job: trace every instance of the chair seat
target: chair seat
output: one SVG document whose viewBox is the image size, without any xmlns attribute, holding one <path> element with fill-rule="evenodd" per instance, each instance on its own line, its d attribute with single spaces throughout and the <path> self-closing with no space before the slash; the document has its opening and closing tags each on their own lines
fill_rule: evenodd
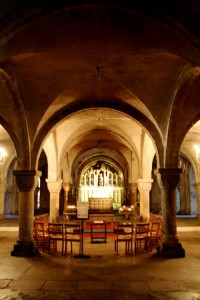
<svg viewBox="0 0 200 300">
<path fill-rule="evenodd" d="M 73 234 L 74 235 L 68 235 L 67 241 L 68 240 L 80 240 L 80 237 L 77 233 L 77 236 Z"/>
</svg>

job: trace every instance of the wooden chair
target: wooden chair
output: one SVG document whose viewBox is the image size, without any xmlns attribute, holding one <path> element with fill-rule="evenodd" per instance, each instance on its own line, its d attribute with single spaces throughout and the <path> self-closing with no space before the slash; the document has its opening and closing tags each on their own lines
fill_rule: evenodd
<svg viewBox="0 0 200 300">
<path fill-rule="evenodd" d="M 49 245 L 49 236 L 44 222 L 34 221 L 33 224 L 33 228 L 34 232 L 33 236 L 36 243 L 36 245 L 38 249 L 42 249 L 43 252 L 48 249 Z"/>
<path fill-rule="evenodd" d="M 149 227 L 149 223 L 140 223 L 136 224 L 134 239 L 135 247 L 135 255 L 137 255 L 139 251 L 140 252 L 148 252 L 148 237 Z"/>
<path fill-rule="evenodd" d="M 125 244 L 125 253 L 128 254 L 132 254 L 132 250 L 133 234 L 134 225 L 131 223 L 124 223 L 122 224 L 118 223 L 117 226 L 117 230 L 115 244 L 115 252 L 116 250 L 118 256 L 119 252 L 119 245 L 117 244 L 124 242 Z"/>
<path fill-rule="evenodd" d="M 61 250 L 63 256 L 64 254 L 64 227 L 63 223 L 48 223 L 48 227 L 49 241 L 49 253 L 56 252 L 58 251 L 58 242 L 61 242 Z"/>
<path fill-rule="evenodd" d="M 152 249 L 156 249 L 159 243 L 159 236 L 161 224 L 161 221 L 152 221 L 150 225 L 150 229 L 148 235 L 148 243 L 149 249 L 152 253 Z"/>
<path fill-rule="evenodd" d="M 81 229 L 81 224 L 64 223 L 64 240 L 65 246 L 64 255 L 67 255 L 68 253 L 72 254 L 73 252 L 73 244 L 74 242 L 79 243 L 79 255 L 80 253 L 81 246 L 82 240 L 82 236 L 81 232 L 82 228 Z M 69 242 L 70 244 L 70 252 L 67 251 L 67 246 Z"/>
</svg>

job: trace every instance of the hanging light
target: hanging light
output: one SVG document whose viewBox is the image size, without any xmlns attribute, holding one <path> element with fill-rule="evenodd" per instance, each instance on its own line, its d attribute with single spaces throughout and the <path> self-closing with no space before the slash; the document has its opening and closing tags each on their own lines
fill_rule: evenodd
<svg viewBox="0 0 200 300">
<path fill-rule="evenodd" d="M 198 145 L 195 145 L 194 148 L 195 148 L 196 158 L 199 164 L 200 162 L 200 149 Z"/>
<path fill-rule="evenodd" d="M 0 165 L 3 165 L 5 162 L 6 152 L 4 148 L 0 147 Z"/>
</svg>

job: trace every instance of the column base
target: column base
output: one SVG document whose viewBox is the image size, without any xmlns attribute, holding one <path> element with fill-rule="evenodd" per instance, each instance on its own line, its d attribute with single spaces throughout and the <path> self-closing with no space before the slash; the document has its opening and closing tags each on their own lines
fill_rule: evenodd
<svg viewBox="0 0 200 300">
<path fill-rule="evenodd" d="M 157 254 L 162 257 L 167 258 L 184 258 L 185 256 L 185 251 L 182 247 L 181 243 L 162 243 L 157 249 Z"/>
<path fill-rule="evenodd" d="M 14 249 L 11 253 L 11 256 L 26 257 L 36 256 L 39 255 L 39 251 L 34 242 L 26 242 L 18 241 L 17 244 L 14 245 Z"/>
</svg>

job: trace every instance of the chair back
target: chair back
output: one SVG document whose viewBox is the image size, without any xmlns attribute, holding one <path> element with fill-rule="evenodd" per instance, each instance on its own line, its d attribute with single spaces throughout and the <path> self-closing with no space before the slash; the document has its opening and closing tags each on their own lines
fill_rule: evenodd
<svg viewBox="0 0 200 300">
<path fill-rule="evenodd" d="M 137 223 L 136 225 L 135 234 L 135 238 L 134 236 L 135 242 L 135 255 L 139 252 L 148 252 L 148 239 L 149 227 L 149 223 Z"/>
<path fill-rule="evenodd" d="M 44 252 L 45 250 L 45 249 L 49 247 L 49 238 L 48 234 L 46 230 L 45 222 L 43 221 L 34 221 L 33 224 L 33 237 L 35 241 L 38 248 L 42 248 Z"/>
<path fill-rule="evenodd" d="M 150 228 L 149 237 L 148 236 L 149 242 L 149 246 L 151 252 L 152 250 L 152 248 L 157 248 L 157 247 L 159 243 L 159 234 L 161 225 L 161 221 L 153 221 L 151 224 Z"/>
<path fill-rule="evenodd" d="M 45 226 L 44 222 L 40 221 L 34 221 L 33 226 L 34 231 L 34 235 L 37 239 L 38 236 L 44 236 L 45 230 Z"/>
<path fill-rule="evenodd" d="M 134 225 L 131 223 L 121 223 L 117 224 L 117 240 L 127 240 L 127 239 L 131 240 L 133 239 L 133 235 Z"/>
<path fill-rule="evenodd" d="M 48 223 L 48 227 L 49 241 L 49 253 L 53 252 L 57 252 L 57 242 L 59 242 L 60 240 L 62 247 L 62 256 L 64 253 L 64 228 L 63 223 Z"/>
<path fill-rule="evenodd" d="M 75 241 L 81 240 L 81 233 L 82 229 L 81 228 L 81 224 L 74 223 L 76 224 L 69 223 L 65 223 L 64 226 L 64 239 L 67 240 L 77 240 Z"/>
<path fill-rule="evenodd" d="M 150 226 L 150 236 L 155 235 L 153 236 L 158 236 L 159 234 L 160 227 L 161 225 L 161 221 L 153 221 Z"/>
<path fill-rule="evenodd" d="M 48 223 L 48 230 L 49 236 L 50 238 L 54 238 L 63 239 L 64 233 L 64 227 L 62 223 Z"/>
<path fill-rule="evenodd" d="M 135 234 L 136 236 L 139 235 L 145 237 L 149 236 L 148 235 L 149 229 L 149 223 L 137 223 L 136 226 Z"/>
</svg>

